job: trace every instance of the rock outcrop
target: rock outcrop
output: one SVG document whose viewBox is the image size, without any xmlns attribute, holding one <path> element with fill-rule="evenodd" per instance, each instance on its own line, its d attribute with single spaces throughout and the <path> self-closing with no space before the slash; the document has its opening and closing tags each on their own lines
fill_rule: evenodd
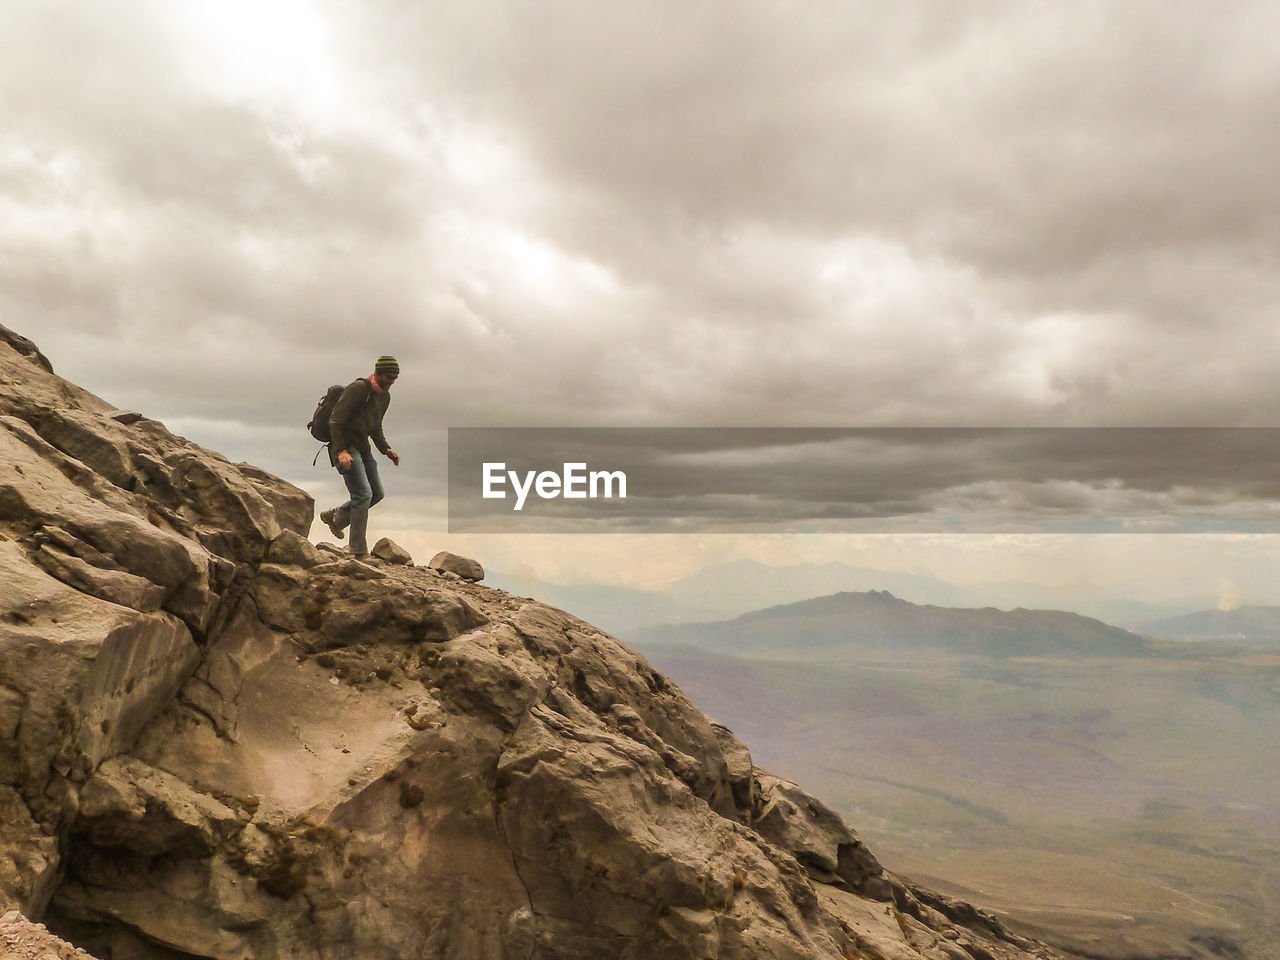
<svg viewBox="0 0 1280 960">
<path fill-rule="evenodd" d="M 969 906 L 921 890 L 887 873 L 839 816 L 801 788 L 754 767 L 747 746 L 706 716 L 634 651 L 567 613 L 440 571 L 377 558 L 360 561 L 307 541 L 313 505 L 303 492 L 254 468 L 230 462 L 58 379 L 33 344 L 0 327 L 0 876 L 0 915 L 14 909 L 100 956 L 143 958 L 436 958 L 593 960 L 869 958 L 873 960 L 1015 960 L 1052 954 Z"/>
</svg>

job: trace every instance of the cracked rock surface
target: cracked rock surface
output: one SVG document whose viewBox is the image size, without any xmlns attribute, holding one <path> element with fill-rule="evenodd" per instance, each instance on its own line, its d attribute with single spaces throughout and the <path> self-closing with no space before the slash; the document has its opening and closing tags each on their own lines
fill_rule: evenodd
<svg viewBox="0 0 1280 960">
<path fill-rule="evenodd" d="M 837 814 L 798 786 L 754 767 L 747 745 L 705 715 L 637 653 L 570 614 L 439 570 L 376 558 L 358 561 L 306 540 L 313 508 L 307 495 L 253 467 L 231 463 L 58 379 L 30 342 L 0 327 L 0 779 L 0 911 L 16 925 L 41 919 L 66 941 L 100 956 L 135 960 L 425 957 L 464 960 L 704 960 L 708 959 L 1015 960 L 1053 955 L 969 906 L 914 887 L 887 873 Z"/>
</svg>

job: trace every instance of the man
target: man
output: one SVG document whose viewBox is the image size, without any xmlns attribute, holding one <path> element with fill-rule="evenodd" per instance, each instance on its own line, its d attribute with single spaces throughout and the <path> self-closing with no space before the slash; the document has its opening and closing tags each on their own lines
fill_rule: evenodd
<svg viewBox="0 0 1280 960">
<path fill-rule="evenodd" d="M 389 390 L 399 376 L 399 365 L 393 356 L 382 356 L 376 362 L 373 374 L 356 380 L 345 388 L 330 417 L 331 438 L 329 447 L 330 461 L 344 477 L 350 499 L 339 507 L 321 512 L 320 517 L 337 539 L 342 539 L 345 528 L 350 527 L 350 552 L 356 556 L 367 556 L 366 530 L 369 509 L 383 499 L 384 493 L 369 440 L 398 467 L 400 456 L 388 444 L 383 432 L 382 422 L 390 401 Z"/>
</svg>

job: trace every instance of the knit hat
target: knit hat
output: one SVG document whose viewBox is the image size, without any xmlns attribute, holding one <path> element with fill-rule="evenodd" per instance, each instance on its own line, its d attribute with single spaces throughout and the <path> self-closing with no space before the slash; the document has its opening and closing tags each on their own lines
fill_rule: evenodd
<svg viewBox="0 0 1280 960">
<path fill-rule="evenodd" d="M 377 360 L 375 366 L 375 373 L 386 373 L 391 375 L 398 376 L 400 370 L 398 362 L 394 357 L 387 355 L 383 355 Z"/>
</svg>

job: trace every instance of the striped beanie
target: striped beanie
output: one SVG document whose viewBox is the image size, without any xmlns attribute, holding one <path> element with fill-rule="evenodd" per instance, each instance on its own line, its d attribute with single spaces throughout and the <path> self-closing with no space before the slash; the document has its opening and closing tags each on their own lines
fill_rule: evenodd
<svg viewBox="0 0 1280 960">
<path fill-rule="evenodd" d="M 398 376 L 400 370 L 398 362 L 394 357 L 387 355 L 383 355 L 377 360 L 375 366 L 375 373 L 387 373 L 393 375 Z"/>
</svg>

